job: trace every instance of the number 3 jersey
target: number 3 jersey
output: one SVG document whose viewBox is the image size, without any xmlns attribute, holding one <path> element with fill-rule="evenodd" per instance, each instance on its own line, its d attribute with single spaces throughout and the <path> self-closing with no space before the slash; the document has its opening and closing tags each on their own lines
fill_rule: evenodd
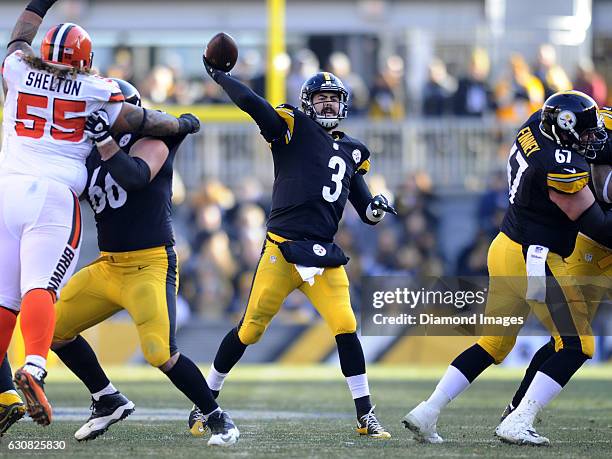
<svg viewBox="0 0 612 459">
<path fill-rule="evenodd" d="M 334 131 L 331 135 L 304 113 L 288 105 L 282 105 L 275 109 L 287 124 L 287 130 L 285 135 L 271 144 L 274 166 L 274 180 L 271 212 L 267 224 L 268 230 L 283 237 L 294 240 L 315 240 L 331 242 L 338 229 L 338 225 L 348 198 L 352 177 L 358 173 L 363 174 L 368 171 L 370 152 L 361 142 L 339 131 Z"/>
<path fill-rule="evenodd" d="M 3 64 L 2 75 L 8 90 L 3 110 L 3 135 L 0 174 L 22 174 L 39 177 L 46 177 L 67 185 L 75 194 L 80 195 L 86 184 L 85 161 L 91 151 L 92 144 L 84 132 L 86 118 L 95 111 L 102 109 L 107 110 L 112 125 L 119 114 L 124 98 L 115 82 L 91 75 L 81 74 L 60 78 L 46 71 L 33 68 L 26 61 L 26 56 L 19 50 L 6 57 Z"/>
<path fill-rule="evenodd" d="M 87 188 L 84 194 L 95 213 L 99 250 L 106 252 L 125 252 L 175 244 L 171 219 L 172 208 L 171 206 L 172 192 L 173 163 L 177 150 L 186 136 L 180 135 L 157 138 L 165 143 L 169 151 L 168 157 L 155 177 L 143 189 L 126 191 L 118 185 L 106 168 L 98 151 L 94 148 L 86 163 L 88 175 Z M 127 133 L 116 137 L 118 143 L 126 154 L 139 138 Z"/>
<path fill-rule="evenodd" d="M 574 194 L 588 185 L 590 168 L 583 156 L 572 150 L 564 149 L 542 133 L 539 127 L 540 121 L 540 110 L 532 115 L 529 119 L 519 130 L 509 156 L 508 163 L 509 200 L 510 204 L 500 229 L 514 241 L 523 245 L 541 245 L 563 257 L 568 257 L 573 251 L 579 227 L 549 198 L 549 190 L 564 194 Z"/>
</svg>

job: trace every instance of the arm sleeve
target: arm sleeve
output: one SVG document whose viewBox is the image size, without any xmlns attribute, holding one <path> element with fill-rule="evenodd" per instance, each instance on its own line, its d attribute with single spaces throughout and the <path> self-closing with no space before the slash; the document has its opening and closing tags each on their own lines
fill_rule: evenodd
<svg viewBox="0 0 612 459">
<path fill-rule="evenodd" d="M 368 218 L 368 208 L 372 199 L 371 193 L 362 174 L 355 174 L 352 179 L 349 194 L 349 200 L 357 212 L 364 223 L 371 225 L 375 225 L 379 221 L 373 221 Z"/>
<path fill-rule="evenodd" d="M 565 194 L 573 194 L 578 192 L 588 185 L 590 174 L 590 169 L 583 159 L 578 160 L 578 154 L 572 152 L 572 156 L 574 157 L 570 163 L 556 163 L 548 168 L 546 176 L 547 182 L 547 186 L 558 192 Z M 576 161 L 573 160 L 576 157 Z"/>
<path fill-rule="evenodd" d="M 147 163 L 141 158 L 130 156 L 121 149 L 109 159 L 103 162 L 113 179 L 126 191 L 131 191 L 144 188 L 150 182 L 151 176 L 151 171 Z"/>
<path fill-rule="evenodd" d="M 577 222 L 581 232 L 597 242 L 607 247 L 612 247 L 612 211 L 604 211 L 596 201 L 578 218 Z"/>
<path fill-rule="evenodd" d="M 260 128 L 262 136 L 270 143 L 285 137 L 287 129 L 287 124 L 272 106 L 264 99 L 254 92 L 244 84 L 231 76 L 221 72 L 216 79 L 217 83 L 221 86 L 235 104 L 242 110 L 250 115 Z"/>
</svg>

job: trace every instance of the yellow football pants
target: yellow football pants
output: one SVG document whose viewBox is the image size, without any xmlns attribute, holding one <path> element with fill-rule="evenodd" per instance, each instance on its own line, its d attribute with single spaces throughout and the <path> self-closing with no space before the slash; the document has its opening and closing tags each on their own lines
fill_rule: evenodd
<svg viewBox="0 0 612 459">
<path fill-rule="evenodd" d="M 262 336 L 272 319 L 279 310 L 286 297 L 295 289 L 301 290 L 308 298 L 328 325 L 334 335 L 346 333 L 352 333 L 356 331 L 356 319 L 350 303 L 349 284 L 344 267 L 326 268 L 323 274 L 315 276 L 313 285 L 303 281 L 293 264 L 286 262 L 278 246 L 270 241 L 266 241 L 263 252 L 255 273 L 247 306 L 243 317 L 238 327 L 238 335 L 241 342 L 245 344 L 252 344 L 257 342 Z M 267 234 L 276 242 L 282 242 L 286 239 L 271 233 Z"/>
<path fill-rule="evenodd" d="M 544 303 L 532 301 L 526 302 L 527 280 L 526 265 L 522 246 L 500 232 L 491 245 L 488 253 L 489 287 L 486 308 L 487 316 L 510 316 L 527 318 L 531 309 L 555 339 L 555 350 L 566 348 L 580 351 L 591 358 L 594 352 L 594 340 L 590 325 L 591 316 L 579 287 L 574 284 L 569 276 L 568 264 L 558 255 L 549 251 L 546 262 L 546 270 L 549 280 L 547 288 L 553 292 L 547 292 L 547 298 L 551 295 L 557 298 L 553 307 Z M 496 364 L 501 363 L 512 349 L 521 326 L 517 326 L 504 332 L 504 336 L 483 336 L 477 341 L 494 359 Z M 560 324 L 564 333 L 561 337 L 558 330 Z M 571 333 L 567 333 L 568 328 L 572 328 Z"/>
<path fill-rule="evenodd" d="M 566 260 L 568 265 L 568 273 L 572 276 L 577 277 L 581 286 L 585 285 L 583 288 L 583 294 L 591 307 L 591 303 L 599 304 L 607 294 L 608 296 L 612 290 L 612 249 L 607 248 L 602 245 L 579 233 L 576 242 L 576 246 L 571 256 Z"/>
<path fill-rule="evenodd" d="M 56 323 L 54 340 L 70 340 L 83 331 L 103 321 L 122 309 L 127 310 L 137 328 L 144 357 L 152 365 L 158 367 L 166 363 L 177 350 L 175 340 L 175 313 L 178 282 L 177 258 L 173 247 L 163 247 L 127 252 L 102 252 L 99 259 L 82 269 L 71 278 L 61 292 L 60 300 L 56 304 Z"/>
</svg>

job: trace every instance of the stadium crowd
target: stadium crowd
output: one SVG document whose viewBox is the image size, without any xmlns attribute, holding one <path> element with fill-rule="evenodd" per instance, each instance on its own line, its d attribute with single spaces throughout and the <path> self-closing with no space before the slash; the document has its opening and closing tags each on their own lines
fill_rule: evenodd
<svg viewBox="0 0 612 459">
<path fill-rule="evenodd" d="M 299 90 L 304 80 L 320 68 L 330 71 L 340 77 L 351 92 L 351 117 L 368 116 L 374 119 L 404 119 L 406 115 L 422 115 L 428 117 L 453 116 L 467 116 L 474 117 L 494 115 L 507 122 L 519 122 L 540 106 L 546 97 L 560 90 L 577 89 L 590 95 L 601 105 L 608 101 L 607 81 L 595 70 L 592 61 L 581 61 L 575 69 L 565 69 L 558 64 L 555 48 L 549 44 L 542 44 L 538 50 L 536 62 L 532 65 L 519 53 L 512 54 L 505 65 L 494 74 L 488 53 L 483 48 L 476 48 L 471 51 L 467 68 L 461 70 L 457 64 L 448 64 L 435 56 L 427 65 L 425 82 L 416 99 L 407 92 L 407 74 L 404 61 L 399 55 L 388 56 L 369 83 L 352 68 L 350 58 L 343 52 L 333 52 L 325 62 L 321 62 L 310 49 L 295 51 L 287 61 L 287 88 L 288 102 L 298 106 Z M 225 103 L 229 102 L 216 84 L 209 79 L 191 78 L 185 75 L 180 65 L 157 65 L 140 80 L 134 72 L 130 49 L 120 49 L 115 52 L 115 62 L 104 71 L 105 75 L 130 80 L 137 85 L 148 102 L 155 104 L 176 104 Z M 242 56 L 234 72 L 257 92 L 263 96 L 265 84 L 261 55 L 251 50 Z"/>
</svg>

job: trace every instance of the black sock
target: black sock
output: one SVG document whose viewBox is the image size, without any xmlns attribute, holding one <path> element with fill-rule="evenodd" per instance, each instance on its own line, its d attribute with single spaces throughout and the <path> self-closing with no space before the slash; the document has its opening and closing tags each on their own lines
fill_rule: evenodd
<svg viewBox="0 0 612 459">
<path fill-rule="evenodd" d="M 214 360 L 214 366 L 217 371 L 221 373 L 229 373 L 233 367 L 240 359 L 243 355 L 247 347 L 247 345 L 241 342 L 238 336 L 238 330 L 235 328 L 228 332 L 222 341 L 219 347 Z"/>
<path fill-rule="evenodd" d="M 573 375 L 584 363 L 590 357 L 588 357 L 580 351 L 571 349 L 561 349 L 544 362 L 538 370 L 546 374 L 558 383 L 561 387 L 565 386 Z"/>
<path fill-rule="evenodd" d="M 368 395 L 355 399 L 354 398 L 355 408 L 356 406 L 357 417 L 360 418 L 364 415 L 368 413 L 372 408 L 372 404 L 369 395 Z"/>
<path fill-rule="evenodd" d="M 93 350 L 87 341 L 79 334 L 74 340 L 54 351 L 62 361 L 86 386 L 92 394 L 100 391 L 109 385 L 110 381 L 101 367 Z"/>
<path fill-rule="evenodd" d="M 13 377 L 11 368 L 7 357 L 6 355 L 0 366 L 0 393 L 5 392 L 9 390 L 15 390 L 13 382 Z"/>
<path fill-rule="evenodd" d="M 551 340 L 543 346 L 534 354 L 517 391 L 514 396 L 511 403 L 513 408 L 517 407 L 523 398 L 535 375 L 545 361 L 546 362 L 555 352 L 554 340 Z"/>
<path fill-rule="evenodd" d="M 184 394 L 206 415 L 217 409 L 218 405 L 214 399 L 206 381 L 203 375 L 195 364 L 188 358 L 181 354 L 172 368 L 165 373 L 175 386 Z"/>
<path fill-rule="evenodd" d="M 471 383 L 487 368 L 494 363 L 494 358 L 479 345 L 475 344 L 459 355 L 451 364 L 453 366 L 459 370 L 466 378 Z"/>
<path fill-rule="evenodd" d="M 361 375 L 366 373 L 365 360 L 362 347 L 356 333 L 347 333 L 335 335 L 342 373 L 346 377 Z M 372 407 L 370 396 L 368 395 L 354 399 L 358 419 L 369 412 Z"/>
</svg>

